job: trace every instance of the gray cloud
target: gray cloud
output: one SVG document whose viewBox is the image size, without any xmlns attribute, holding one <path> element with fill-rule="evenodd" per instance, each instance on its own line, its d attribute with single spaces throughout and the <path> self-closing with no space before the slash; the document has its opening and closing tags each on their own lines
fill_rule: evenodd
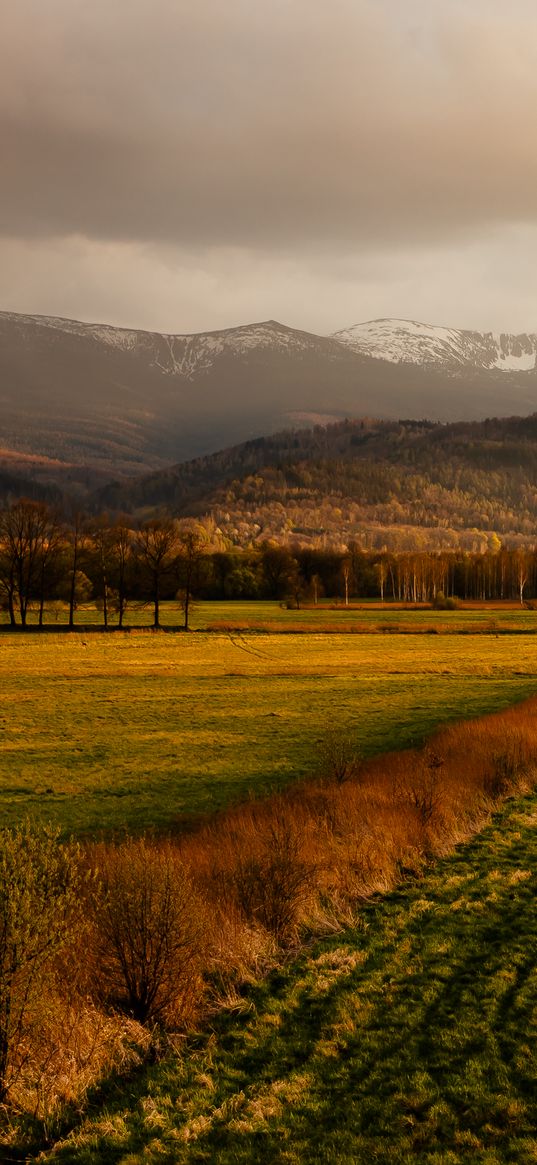
<svg viewBox="0 0 537 1165">
<path fill-rule="evenodd" d="M 533 143 L 537 101 L 537 13 L 528 0 L 417 0 L 153 0 L 17 0 L 0 47 L 0 136 L 2 143 L 0 231 L 6 241 L 0 292 L 8 307 L 23 302 L 32 310 L 45 310 L 42 262 L 49 271 L 49 301 L 64 303 L 63 313 L 139 317 L 148 285 L 155 295 L 143 318 L 179 316 L 197 320 L 206 299 L 208 325 L 220 319 L 222 294 L 241 319 L 258 313 L 246 309 L 273 299 L 288 304 L 290 288 L 296 287 L 296 315 L 309 309 L 312 328 L 332 313 L 316 299 L 323 280 L 338 305 L 345 296 L 387 303 L 383 314 L 417 314 L 421 279 L 436 260 L 451 270 L 449 247 L 467 259 L 467 287 L 487 291 L 480 274 L 493 263 L 509 283 L 511 232 L 537 223 L 537 155 Z M 406 290 L 411 302 L 387 306 L 391 270 L 393 289 Z M 514 311 L 518 317 L 526 281 L 523 273 Z M 132 285 L 135 271 L 144 272 L 139 289 Z M 342 324 L 359 314 L 349 309 Z"/>
<path fill-rule="evenodd" d="M 11 38 L 5 37 L 0 64 L 1 130 L 4 153 L 2 230 L 24 236 L 81 233 L 93 238 L 277 247 L 325 242 L 427 241 L 537 216 L 537 152 L 531 147 L 537 109 L 537 23 L 524 6 L 502 18 L 500 5 L 435 6 L 423 28 L 428 38 L 415 35 L 420 6 L 405 5 L 367 0 L 282 0 L 252 5 L 251 0 L 198 0 L 190 4 L 159 0 L 134 0 L 87 4 L 74 0 L 18 0 Z"/>
</svg>

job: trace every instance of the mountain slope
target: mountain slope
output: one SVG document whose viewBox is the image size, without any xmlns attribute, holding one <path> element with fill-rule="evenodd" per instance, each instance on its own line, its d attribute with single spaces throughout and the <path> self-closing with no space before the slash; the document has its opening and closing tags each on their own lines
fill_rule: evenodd
<svg viewBox="0 0 537 1165">
<path fill-rule="evenodd" d="M 284 542 L 294 538 L 304 544 L 341 546 L 358 537 L 367 546 L 389 545 L 407 549 L 418 544 L 436 548 L 459 547 L 478 550 L 494 531 L 509 542 L 535 542 L 537 527 L 537 414 L 530 417 L 445 425 L 428 422 L 385 422 L 347 421 L 306 431 L 289 431 L 240 445 L 125 484 L 107 487 L 95 500 L 96 508 L 107 507 L 140 515 L 164 510 L 178 516 L 211 515 L 220 531 L 234 543 L 246 545 L 269 538 Z"/>
<path fill-rule="evenodd" d="M 35 473 L 47 480 L 58 477 L 59 467 L 51 468 L 50 461 L 59 458 L 66 480 L 80 479 L 82 467 L 93 469 L 95 482 L 116 474 L 130 475 L 278 428 L 287 423 L 301 423 L 313 413 L 333 419 L 358 406 L 363 412 L 369 391 L 362 374 L 365 360 L 332 340 L 287 328 L 272 321 L 198 336 L 171 336 L 47 318 L 0 313 L 0 403 L 2 425 L 0 456 L 17 451 L 23 460 L 37 456 L 42 463 Z"/>
</svg>

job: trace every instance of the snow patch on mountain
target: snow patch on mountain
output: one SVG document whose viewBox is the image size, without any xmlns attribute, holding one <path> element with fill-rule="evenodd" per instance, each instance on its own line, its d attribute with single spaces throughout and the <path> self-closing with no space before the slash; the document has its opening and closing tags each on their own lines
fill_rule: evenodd
<svg viewBox="0 0 537 1165">
<path fill-rule="evenodd" d="M 359 324 L 335 333 L 333 338 L 356 351 L 373 357 L 395 362 L 426 363 L 437 360 L 441 351 L 444 356 L 448 353 L 451 359 L 460 359 L 460 333 L 454 330 L 411 321 L 392 319 L 380 319 Z"/>
<path fill-rule="evenodd" d="M 387 361 L 448 367 L 453 370 L 473 368 L 523 372 L 535 369 L 537 354 L 537 334 L 481 333 L 472 331 L 451 329 L 410 320 L 390 319 L 379 319 L 358 324 L 333 334 L 333 339 L 360 354 Z"/>
</svg>

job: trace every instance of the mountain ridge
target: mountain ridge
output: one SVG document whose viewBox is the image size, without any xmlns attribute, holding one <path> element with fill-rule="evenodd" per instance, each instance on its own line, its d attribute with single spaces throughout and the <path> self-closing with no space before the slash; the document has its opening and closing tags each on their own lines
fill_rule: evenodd
<svg viewBox="0 0 537 1165">
<path fill-rule="evenodd" d="M 154 361 L 163 371 L 192 376 L 199 365 L 177 358 L 174 348 L 188 352 L 198 346 L 218 356 L 227 348 L 241 352 L 274 345 L 306 348 L 318 341 L 329 340 L 350 349 L 358 355 L 394 362 L 440 364 L 522 372 L 535 371 L 537 358 L 537 333 L 485 332 L 474 329 L 455 329 L 405 318 L 387 317 L 364 321 L 325 335 L 291 327 L 271 318 L 230 327 L 198 332 L 161 332 L 149 329 L 137 329 L 98 322 L 89 322 L 54 316 L 0 312 L 0 317 L 19 324 L 27 323 L 72 335 L 87 336 L 124 351 L 132 351 L 137 345 L 148 346 L 165 343 L 169 349 L 169 365 Z"/>
<path fill-rule="evenodd" d="M 112 478 L 130 478 L 286 428 L 367 416 L 391 419 L 407 416 L 449 422 L 509 414 L 529 414 L 537 410 L 537 369 L 485 367 L 466 353 L 464 362 L 438 349 L 439 329 L 425 340 L 436 345 L 436 359 L 424 361 L 423 332 L 429 325 L 413 325 L 411 359 L 395 359 L 392 348 L 382 358 L 372 355 L 371 323 L 366 341 L 352 328 L 352 342 L 294 329 L 273 319 L 205 333 L 160 333 L 44 316 L 0 312 L 0 466 L 22 475 L 27 478 L 29 465 L 34 480 L 70 491 L 80 498 Z M 399 345 L 406 341 L 397 320 L 388 329 Z M 462 333 L 448 329 L 456 348 Z M 503 345 L 513 353 L 516 337 Z"/>
</svg>

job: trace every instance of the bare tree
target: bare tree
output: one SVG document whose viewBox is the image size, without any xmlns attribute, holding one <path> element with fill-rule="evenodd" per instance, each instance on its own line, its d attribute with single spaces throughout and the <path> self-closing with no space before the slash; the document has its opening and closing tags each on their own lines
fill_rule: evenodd
<svg viewBox="0 0 537 1165">
<path fill-rule="evenodd" d="M 80 585 L 81 570 L 80 570 L 82 554 L 87 544 L 86 519 L 82 512 L 77 510 L 74 514 L 67 530 L 67 540 L 70 547 L 69 580 L 68 591 L 69 612 L 68 625 L 71 630 L 74 626 L 74 615 L 77 604 Z"/>
<path fill-rule="evenodd" d="M 65 542 L 65 528 L 58 513 L 50 509 L 44 528 L 39 555 L 39 607 L 38 624 L 40 628 L 43 626 L 45 601 L 59 581 L 61 575 L 63 554 Z"/>
<path fill-rule="evenodd" d="M 109 595 L 110 584 L 109 577 L 111 568 L 112 550 L 112 532 L 108 516 L 104 513 L 94 520 L 88 528 L 91 546 L 95 560 L 100 602 L 98 606 L 102 606 L 104 628 L 108 629 Z"/>
<path fill-rule="evenodd" d="M 133 562 L 133 536 L 126 519 L 118 519 L 111 531 L 110 549 L 111 561 L 111 577 L 115 592 L 115 607 L 118 617 L 118 628 L 122 629 L 124 616 L 127 605 L 128 591 Z"/>
<path fill-rule="evenodd" d="M 180 596 L 184 614 L 183 630 L 189 631 L 189 617 L 195 580 L 199 569 L 199 565 L 204 556 L 206 544 L 206 532 L 200 525 L 192 521 L 184 521 L 179 524 L 178 531 L 178 538 L 179 558 L 178 562 L 180 582 L 181 582 Z"/>
<path fill-rule="evenodd" d="M 188 873 L 171 843 L 156 845 L 143 839 L 130 839 L 118 846 L 103 846 L 98 854 L 99 891 L 92 902 L 99 949 L 98 976 L 101 992 L 110 1003 L 120 1007 L 140 1022 L 158 1021 L 171 1011 L 177 1014 L 196 985 L 196 969 L 206 942 L 206 921 L 202 903 L 193 889 Z"/>
<path fill-rule="evenodd" d="M 40 564 L 42 569 L 44 551 L 50 531 L 50 512 L 46 504 L 22 498 L 0 514 L 0 533 L 2 586 L 7 598 L 11 625 L 16 626 L 16 607 L 20 616 L 21 626 L 26 627 L 29 602 L 39 592 Z"/>
<path fill-rule="evenodd" d="M 154 610 L 153 625 L 155 629 L 160 627 L 160 605 L 163 582 L 177 567 L 178 534 L 176 523 L 169 519 L 162 520 L 154 519 L 143 524 L 136 536 L 136 552 L 143 572 L 147 577 L 149 594 Z"/>
<path fill-rule="evenodd" d="M 529 567 L 528 554 L 524 548 L 517 548 L 514 554 L 514 560 L 520 605 L 524 607 L 524 590 L 528 580 Z"/>
<path fill-rule="evenodd" d="M 344 583 L 344 588 L 345 606 L 348 607 L 349 603 L 349 585 L 352 566 L 350 558 L 344 558 L 342 564 L 342 572 Z"/>
</svg>

